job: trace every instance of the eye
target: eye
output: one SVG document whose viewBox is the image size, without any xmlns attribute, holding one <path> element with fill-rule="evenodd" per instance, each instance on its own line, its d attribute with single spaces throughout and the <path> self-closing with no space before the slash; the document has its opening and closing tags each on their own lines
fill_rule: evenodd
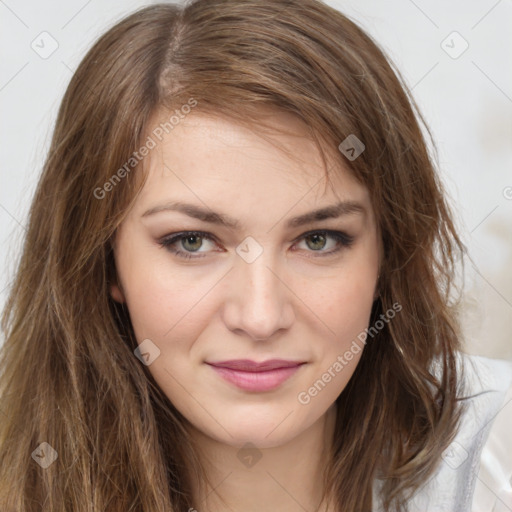
<svg viewBox="0 0 512 512">
<path fill-rule="evenodd" d="M 354 237 L 342 232 L 327 230 L 323 230 L 321 231 L 314 231 L 303 234 L 298 240 L 303 240 L 307 248 L 312 249 L 310 252 L 317 253 L 312 257 L 321 257 L 333 255 L 339 252 L 344 248 L 350 247 L 354 241 Z M 324 250 L 326 246 L 329 246 L 328 240 L 331 239 L 330 250 Z"/>
<path fill-rule="evenodd" d="M 213 237 L 203 232 L 187 232 L 177 233 L 163 239 L 159 242 L 161 246 L 165 247 L 172 253 L 180 257 L 187 259 L 192 259 L 204 257 L 206 254 L 200 253 L 197 255 L 192 255 L 192 253 L 198 253 L 203 244 L 202 240 L 214 241 Z M 173 247 L 181 240 L 181 247 L 185 249 L 185 251 Z"/>
<path fill-rule="evenodd" d="M 204 245 L 204 241 L 216 243 L 214 237 L 208 233 L 197 231 L 189 231 L 172 234 L 160 240 L 159 244 L 178 257 L 186 259 L 195 259 L 204 257 L 209 251 L 199 251 Z M 307 246 L 306 251 L 316 253 L 313 257 L 318 257 L 329 256 L 339 252 L 344 248 L 350 247 L 355 238 L 343 232 L 327 230 L 319 230 L 306 233 L 300 236 L 295 242 L 304 240 Z M 331 246 L 330 250 L 323 250 L 329 246 L 328 240 L 331 240 Z M 174 247 L 180 242 L 181 248 Z"/>
</svg>

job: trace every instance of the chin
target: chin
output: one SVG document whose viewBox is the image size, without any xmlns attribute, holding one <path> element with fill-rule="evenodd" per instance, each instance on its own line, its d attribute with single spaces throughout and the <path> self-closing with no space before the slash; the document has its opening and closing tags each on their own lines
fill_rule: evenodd
<svg viewBox="0 0 512 512">
<path fill-rule="evenodd" d="M 260 413 L 255 412 L 244 414 L 243 419 L 238 415 L 231 417 L 223 416 L 221 423 L 225 430 L 220 427 L 213 432 L 210 427 L 202 432 L 220 442 L 235 447 L 240 448 L 249 443 L 251 443 L 259 448 L 271 448 L 283 445 L 290 441 L 307 429 L 309 425 L 303 425 L 297 422 L 297 418 L 294 419 L 293 408 L 288 408 L 280 407 L 278 414 Z"/>
<path fill-rule="evenodd" d="M 232 433 L 233 437 L 225 436 L 222 442 L 238 449 L 245 448 L 249 443 L 260 449 L 274 448 L 284 445 L 294 439 L 301 432 L 298 431 L 291 432 L 283 429 L 282 433 L 272 432 L 272 429 L 266 429 L 267 425 L 261 427 L 255 424 L 255 428 L 244 430 L 240 429 L 233 433 Z"/>
</svg>

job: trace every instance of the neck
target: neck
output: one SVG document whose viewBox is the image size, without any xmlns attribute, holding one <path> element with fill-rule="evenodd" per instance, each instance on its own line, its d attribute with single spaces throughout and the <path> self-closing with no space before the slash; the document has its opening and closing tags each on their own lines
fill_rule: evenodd
<svg viewBox="0 0 512 512">
<path fill-rule="evenodd" d="M 336 406 L 334 403 L 328 411 L 305 431 L 298 436 L 279 446 L 261 449 L 253 446 L 243 448 L 222 443 L 195 429 L 191 430 L 191 435 L 200 455 L 206 474 L 208 483 L 193 481 L 194 502 L 190 507 L 200 512 L 279 510 L 283 512 L 301 512 L 305 510 L 317 512 L 334 512 L 333 506 L 328 506 L 323 499 L 325 485 L 323 477 L 331 454 L 336 414 Z"/>
</svg>

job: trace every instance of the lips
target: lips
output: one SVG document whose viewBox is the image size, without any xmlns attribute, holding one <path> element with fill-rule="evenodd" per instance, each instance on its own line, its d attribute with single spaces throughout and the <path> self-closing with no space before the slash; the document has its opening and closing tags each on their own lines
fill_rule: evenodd
<svg viewBox="0 0 512 512">
<path fill-rule="evenodd" d="M 246 392 L 264 392 L 276 390 L 287 380 L 293 376 L 305 362 L 301 362 L 278 359 L 273 359 L 261 362 L 257 362 L 250 360 L 235 360 L 207 363 L 221 378 L 240 389 Z"/>
<path fill-rule="evenodd" d="M 274 359 L 261 362 L 257 362 L 246 359 L 241 360 L 234 360 L 206 363 L 216 367 L 247 372 L 261 372 L 285 368 L 290 368 L 304 364 L 303 362 L 291 361 L 290 360 Z"/>
</svg>

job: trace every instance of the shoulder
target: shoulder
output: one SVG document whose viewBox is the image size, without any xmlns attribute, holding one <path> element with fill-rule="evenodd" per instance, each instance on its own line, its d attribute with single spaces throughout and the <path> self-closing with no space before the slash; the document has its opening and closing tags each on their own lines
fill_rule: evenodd
<svg viewBox="0 0 512 512">
<path fill-rule="evenodd" d="M 471 510 L 475 512 L 493 510 L 499 510 L 508 511 L 512 510 L 512 436 L 510 436 L 510 427 L 512 423 L 512 362 L 481 358 L 474 363 L 479 367 L 483 367 L 483 372 L 491 375 L 491 384 L 495 391 L 497 406 L 488 429 L 488 434 L 480 454 L 479 466 L 474 490 Z"/>
<path fill-rule="evenodd" d="M 459 358 L 464 368 L 466 384 L 470 393 L 476 393 L 484 391 L 489 391 L 497 393 L 496 398 L 508 390 L 512 384 L 512 361 L 500 359 L 492 359 L 480 356 L 463 354 L 459 354 Z"/>
<path fill-rule="evenodd" d="M 512 510 L 511 478 L 512 474 L 512 440 L 506 430 L 512 423 L 512 362 L 508 361 L 464 354 L 460 353 L 458 359 L 462 374 L 463 393 L 466 398 L 463 413 L 457 434 L 452 443 L 443 454 L 439 467 L 433 476 L 411 499 L 408 505 L 409 512 L 476 512 L 494 510 L 494 504 L 507 504 L 503 510 Z"/>
</svg>

